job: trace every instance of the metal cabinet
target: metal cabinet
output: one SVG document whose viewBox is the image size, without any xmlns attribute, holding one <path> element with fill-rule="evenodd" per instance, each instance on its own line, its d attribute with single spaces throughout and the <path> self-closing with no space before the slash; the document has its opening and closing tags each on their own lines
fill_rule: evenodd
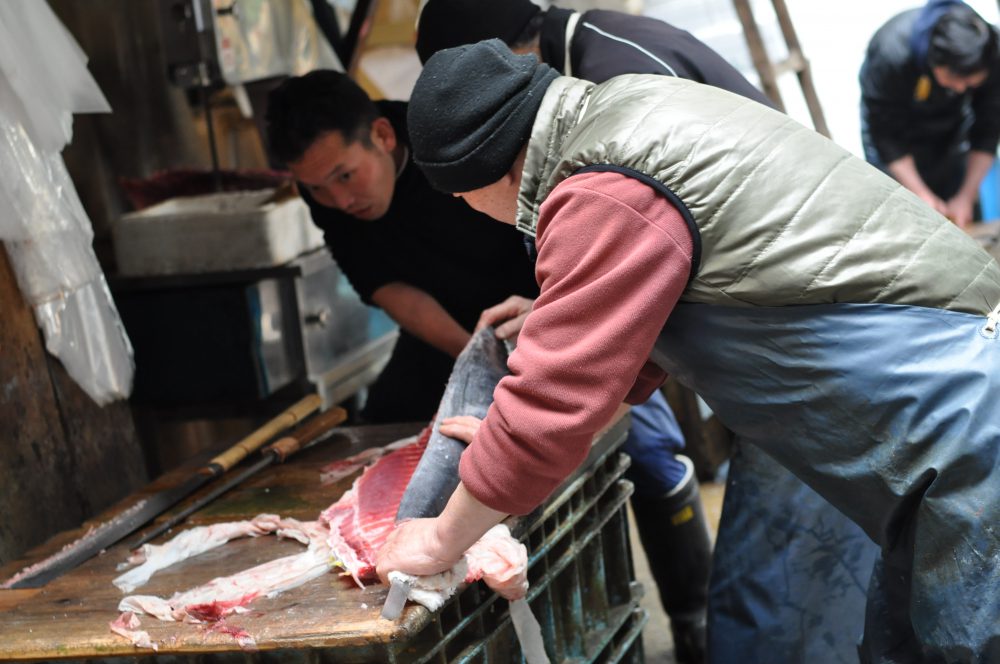
<svg viewBox="0 0 1000 664">
<path fill-rule="evenodd" d="M 356 363 L 359 351 L 367 357 L 361 369 L 371 369 L 390 351 L 394 335 L 391 326 L 373 324 L 378 314 L 361 302 L 325 248 L 298 258 L 283 266 L 253 270 L 112 280 L 112 291 L 135 349 L 136 365 L 134 402 L 162 406 L 188 405 L 264 399 L 296 381 L 323 384 L 325 390 L 335 389 L 330 376 L 342 363 Z"/>
</svg>

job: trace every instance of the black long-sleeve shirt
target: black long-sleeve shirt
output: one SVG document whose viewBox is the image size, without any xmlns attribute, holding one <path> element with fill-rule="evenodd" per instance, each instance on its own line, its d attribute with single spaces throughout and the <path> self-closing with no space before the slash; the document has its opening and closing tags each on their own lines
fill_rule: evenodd
<svg viewBox="0 0 1000 664">
<path fill-rule="evenodd" d="M 326 242 L 333 256 L 363 300 L 371 304 L 371 295 L 380 287 L 392 282 L 404 282 L 433 296 L 459 324 L 471 331 L 483 309 L 498 303 L 512 294 L 535 298 L 537 291 L 532 265 L 527 256 L 521 233 L 512 226 L 500 223 L 470 208 L 463 200 L 434 190 L 411 159 L 397 178 L 391 204 L 385 215 L 376 220 L 360 220 L 340 211 L 317 204 L 305 191 L 302 196 L 309 206 L 314 223 L 323 230 Z M 394 127 L 399 141 L 409 144 L 405 123 L 407 105 L 403 102 L 379 101 L 376 106 Z"/>
<path fill-rule="evenodd" d="M 564 74 L 599 83 L 621 74 L 659 74 L 692 80 L 738 94 L 771 107 L 769 99 L 716 52 L 688 32 L 657 19 L 612 11 L 592 10 L 578 14 L 570 10 L 553 7 L 548 9 L 542 27 L 539 44 L 543 61 Z M 569 63 L 566 62 L 566 40 L 567 26 L 572 19 L 576 23 L 570 38 Z"/>
</svg>

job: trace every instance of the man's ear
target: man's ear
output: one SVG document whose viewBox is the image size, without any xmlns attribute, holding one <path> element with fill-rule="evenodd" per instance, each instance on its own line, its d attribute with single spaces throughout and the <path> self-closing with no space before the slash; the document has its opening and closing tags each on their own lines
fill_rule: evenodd
<svg viewBox="0 0 1000 664">
<path fill-rule="evenodd" d="M 373 144 L 388 152 L 392 151 L 396 148 L 397 142 L 396 132 L 387 118 L 383 117 L 378 117 L 372 123 L 370 136 Z"/>
</svg>

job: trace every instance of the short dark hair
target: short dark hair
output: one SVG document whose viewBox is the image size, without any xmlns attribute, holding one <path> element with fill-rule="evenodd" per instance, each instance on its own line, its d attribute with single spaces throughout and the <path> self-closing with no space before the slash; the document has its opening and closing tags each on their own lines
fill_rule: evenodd
<svg viewBox="0 0 1000 664">
<path fill-rule="evenodd" d="M 269 94 L 265 119 L 268 146 L 273 157 L 285 164 L 297 162 L 315 141 L 327 132 L 336 131 L 341 133 L 347 144 L 360 141 L 367 146 L 371 146 L 370 131 L 372 124 L 381 114 L 366 92 L 345 74 L 331 70 L 317 70 L 298 77 L 289 78 Z"/>
<path fill-rule="evenodd" d="M 956 74 L 966 76 L 991 69 L 996 65 L 998 52 L 996 30 L 983 19 L 971 8 L 963 4 L 956 4 L 948 9 L 935 24 L 931 32 L 927 61 L 932 66 L 944 66 Z"/>
</svg>

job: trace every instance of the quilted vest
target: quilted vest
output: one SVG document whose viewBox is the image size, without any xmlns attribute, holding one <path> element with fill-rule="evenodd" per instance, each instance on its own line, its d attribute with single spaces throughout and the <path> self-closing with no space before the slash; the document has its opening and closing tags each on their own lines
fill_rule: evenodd
<svg viewBox="0 0 1000 664">
<path fill-rule="evenodd" d="M 778 112 L 728 92 L 683 79 L 646 75 L 621 76 L 599 85 L 564 76 L 554 81 L 546 92 L 531 133 L 518 201 L 517 227 L 533 237 L 541 204 L 558 183 L 583 170 L 620 171 L 656 187 L 678 207 L 691 229 L 695 244 L 695 265 L 681 301 L 736 306 L 778 306 L 842 302 L 904 304 L 986 315 L 1000 300 L 1000 266 L 968 236 L 899 184 L 822 136 Z"/>
</svg>

